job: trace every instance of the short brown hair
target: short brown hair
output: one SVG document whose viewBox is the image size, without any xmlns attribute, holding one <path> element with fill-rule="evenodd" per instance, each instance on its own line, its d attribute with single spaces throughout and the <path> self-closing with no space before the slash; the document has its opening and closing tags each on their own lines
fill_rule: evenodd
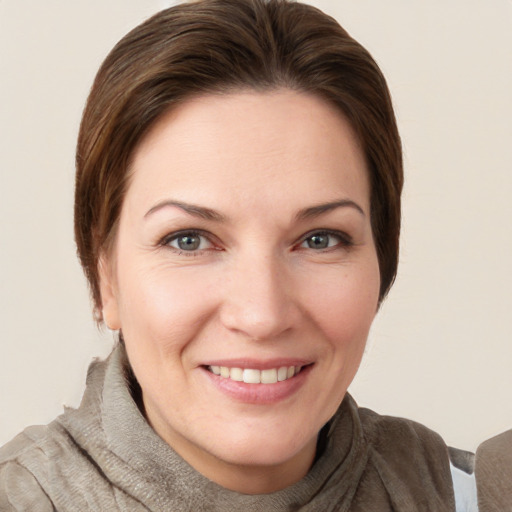
<svg viewBox="0 0 512 512">
<path fill-rule="evenodd" d="M 400 224 L 400 198 L 403 181 L 401 145 L 388 88 L 380 70 L 370 54 L 333 19 L 312 6 L 285 0 L 200 0 L 195 2 L 182 4 L 160 12 L 128 33 L 110 52 L 97 74 L 83 114 L 76 153 L 75 235 L 79 256 L 90 286 L 97 317 L 101 320 L 101 298 L 99 288 L 98 263 L 100 255 L 114 238 L 128 179 L 130 159 L 143 136 L 161 115 L 178 103 L 195 95 L 250 89 L 261 91 L 284 87 L 317 95 L 339 108 L 355 130 L 365 155 L 370 175 L 371 193 L 371 220 L 381 275 L 380 300 L 386 295 L 394 280 L 397 271 Z"/>
</svg>

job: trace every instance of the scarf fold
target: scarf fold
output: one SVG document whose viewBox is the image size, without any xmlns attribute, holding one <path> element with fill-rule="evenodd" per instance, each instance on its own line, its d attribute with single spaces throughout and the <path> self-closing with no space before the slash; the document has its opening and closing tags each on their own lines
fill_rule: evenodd
<svg viewBox="0 0 512 512">
<path fill-rule="evenodd" d="M 451 512 L 455 510 L 447 447 L 438 435 L 418 424 L 407 420 L 382 416 L 365 409 L 360 409 L 348 393 L 329 424 L 325 449 L 304 478 L 288 488 L 266 495 L 245 495 L 225 489 L 204 477 L 189 465 L 160 438 L 145 420 L 130 392 L 134 387 L 124 347 L 118 345 L 106 362 L 94 362 L 89 369 L 86 392 L 79 409 L 69 409 L 57 420 L 80 450 L 95 467 L 98 475 L 111 486 L 111 494 L 119 505 L 124 499 L 137 504 L 140 510 L 211 511 L 242 510 L 246 512 L 336 511 L 421 512 L 425 511 Z"/>
</svg>

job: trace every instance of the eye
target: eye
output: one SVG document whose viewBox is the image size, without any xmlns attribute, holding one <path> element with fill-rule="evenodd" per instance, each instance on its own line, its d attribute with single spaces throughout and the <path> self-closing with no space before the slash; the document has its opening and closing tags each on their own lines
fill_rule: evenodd
<svg viewBox="0 0 512 512">
<path fill-rule="evenodd" d="M 299 247 L 317 250 L 323 250 L 340 246 L 345 247 L 351 245 L 349 238 L 341 233 L 326 231 L 318 231 L 308 235 L 304 238 Z"/>
<path fill-rule="evenodd" d="M 187 252 L 192 252 L 211 249 L 213 245 L 210 241 L 204 234 L 194 231 L 183 232 L 176 233 L 169 236 L 164 239 L 163 244 L 180 251 Z"/>
</svg>

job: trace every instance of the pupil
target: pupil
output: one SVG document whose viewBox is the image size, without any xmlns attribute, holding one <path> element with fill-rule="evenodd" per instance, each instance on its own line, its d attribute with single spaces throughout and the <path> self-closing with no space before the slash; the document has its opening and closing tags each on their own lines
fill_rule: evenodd
<svg viewBox="0 0 512 512">
<path fill-rule="evenodd" d="M 326 248 L 328 245 L 328 236 L 324 235 L 312 235 L 314 236 L 310 237 L 309 243 L 309 247 L 312 248 Z"/>
<path fill-rule="evenodd" d="M 200 240 L 199 237 L 195 236 L 187 235 L 189 236 L 184 236 L 178 239 L 178 245 L 180 249 L 188 251 L 199 249 L 198 248 L 200 244 Z"/>
</svg>

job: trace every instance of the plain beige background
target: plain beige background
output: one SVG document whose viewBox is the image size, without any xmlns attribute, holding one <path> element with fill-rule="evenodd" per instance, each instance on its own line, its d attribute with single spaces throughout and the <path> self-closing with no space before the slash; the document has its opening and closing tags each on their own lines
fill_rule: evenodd
<svg viewBox="0 0 512 512">
<path fill-rule="evenodd" d="M 392 91 L 404 145 L 407 182 L 404 197 L 403 246 L 398 280 L 374 325 L 366 357 L 351 390 L 358 402 L 380 412 L 416 419 L 441 433 L 449 444 L 473 450 L 481 440 L 512 427 L 512 200 L 512 4 L 511 0 L 318 0 L 309 2 L 334 15 L 347 30 L 370 50 L 384 71 Z M 99 333 L 92 322 L 86 285 L 75 256 L 72 230 L 73 154 L 81 110 L 95 72 L 108 50 L 126 31 L 170 2 L 143 0 L 45 0 L 0 0 L 0 445 L 29 424 L 50 422 L 62 409 L 62 404 L 77 406 L 83 389 L 87 366 L 92 357 L 107 355 L 112 344 L 109 333 Z"/>
</svg>

